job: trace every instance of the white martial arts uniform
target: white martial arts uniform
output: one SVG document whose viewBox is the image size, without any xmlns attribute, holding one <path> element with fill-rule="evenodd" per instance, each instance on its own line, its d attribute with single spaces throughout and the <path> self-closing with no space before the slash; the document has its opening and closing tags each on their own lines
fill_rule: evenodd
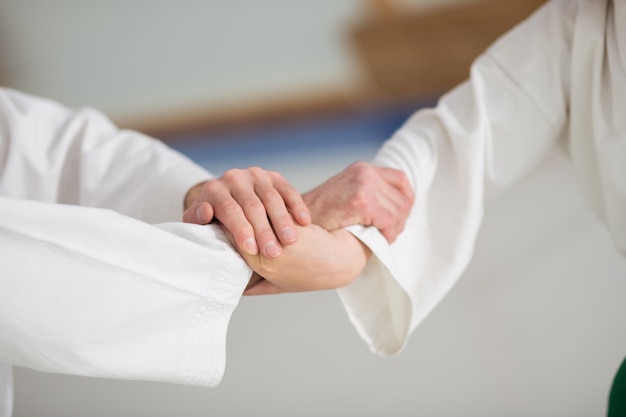
<svg viewBox="0 0 626 417">
<path fill-rule="evenodd" d="M 470 79 L 442 97 L 436 108 L 416 112 L 381 149 L 375 160 L 379 164 L 401 169 L 408 174 L 416 195 L 416 201 L 403 232 L 394 244 L 388 245 L 376 229 L 356 227 L 350 228 L 374 253 L 363 274 L 340 294 L 352 322 L 373 351 L 388 355 L 401 350 L 410 334 L 452 287 L 469 262 L 482 217 L 486 191 L 509 185 L 525 176 L 558 144 L 566 147 L 575 168 L 583 195 L 607 226 L 617 247 L 626 255 L 626 0 L 558 0 L 550 2 L 491 46 L 472 66 Z"/>
<path fill-rule="evenodd" d="M 120 131 L 98 112 L 88 109 L 72 111 L 54 102 L 0 88 L 0 304 L 0 362 L 46 371 L 101 377 L 162 381 L 207 386 L 218 385 L 224 371 L 227 324 L 252 273 L 217 226 L 200 226 L 181 223 L 184 194 L 197 182 L 210 178 L 210 174 L 157 141 L 135 132 Z M 10 366 L 0 366 L 0 417 L 10 416 L 12 392 Z"/>
</svg>

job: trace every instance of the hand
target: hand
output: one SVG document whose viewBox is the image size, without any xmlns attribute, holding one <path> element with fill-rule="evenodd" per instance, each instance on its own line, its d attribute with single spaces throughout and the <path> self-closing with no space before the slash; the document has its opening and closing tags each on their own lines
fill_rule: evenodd
<svg viewBox="0 0 626 417">
<path fill-rule="evenodd" d="M 368 248 L 350 233 L 342 229 L 329 232 L 315 225 L 310 225 L 305 227 L 297 226 L 299 237 L 298 242 L 285 248 L 281 256 L 277 258 L 268 258 L 261 254 L 251 255 L 240 252 L 246 262 L 255 271 L 243 295 L 259 295 L 318 290 L 334 289 L 342 287 L 352 282 L 363 269 L 371 253 Z M 226 236 L 232 241 L 233 236 L 225 229 Z"/>
<path fill-rule="evenodd" d="M 220 221 L 224 228 L 232 233 L 237 248 L 247 254 L 256 255 L 260 251 L 265 257 L 272 258 L 280 255 L 284 245 L 294 244 L 298 239 L 295 221 L 302 226 L 310 224 L 310 214 L 300 195 L 279 173 L 255 167 L 244 169 L 233 169 L 228 171 L 221 177 L 196 185 L 186 194 L 183 221 L 188 223 L 207 224 L 216 219 Z"/>
<path fill-rule="evenodd" d="M 372 165 L 362 162 L 358 162 L 351 165 L 342 172 L 302 196 L 308 206 L 314 223 L 328 230 L 332 230 L 356 224 L 371 225 L 379 229 L 389 242 L 393 242 L 402 230 L 414 200 L 414 195 L 407 178 L 401 171 Z"/>
</svg>

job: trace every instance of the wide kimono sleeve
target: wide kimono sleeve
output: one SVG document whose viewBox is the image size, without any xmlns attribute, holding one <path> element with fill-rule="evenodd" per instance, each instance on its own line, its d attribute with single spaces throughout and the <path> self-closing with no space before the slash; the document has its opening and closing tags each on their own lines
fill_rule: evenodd
<svg viewBox="0 0 626 417">
<path fill-rule="evenodd" d="M 218 385 L 224 373 L 226 336 L 229 321 L 252 272 L 229 244 L 219 227 L 174 223 L 151 225 L 109 210 L 38 202 L 0 197 L 0 345 L 0 361 L 44 371 L 99 377 L 162 381 L 207 386 Z"/>
<path fill-rule="evenodd" d="M 567 118 L 566 107 L 569 53 L 569 27 L 576 2 L 561 1 L 549 3 L 498 41 L 472 65 L 470 79 L 442 97 L 436 108 L 418 111 L 382 146 L 373 163 L 402 170 L 407 174 L 417 197 L 404 230 L 390 246 L 376 229 L 354 226 L 349 229 L 374 252 L 362 274 L 349 286 L 338 291 L 353 324 L 372 350 L 383 355 L 395 354 L 403 348 L 409 335 L 446 294 L 463 272 L 472 256 L 474 244 L 482 221 L 486 191 L 509 185 L 525 176 L 544 158 L 562 135 Z"/>
<path fill-rule="evenodd" d="M 196 182 L 210 177 L 209 173 L 154 140 L 134 132 L 119 131 L 102 114 L 89 109 L 74 111 L 52 102 L 5 89 L 0 94 L 0 362 L 32 368 L 37 370 L 87 376 L 171 382 L 207 386 L 218 385 L 224 372 L 226 336 L 229 321 L 252 272 L 230 245 L 219 227 L 166 222 L 181 219 L 184 193 Z"/>
<path fill-rule="evenodd" d="M 182 212 L 185 193 L 195 184 L 213 177 L 208 172 L 157 140 L 135 131 L 119 130 L 102 112 L 89 108 L 70 109 L 56 102 L 0 87 L 0 195 L 42 201 L 112 209 L 120 213 L 151 223 L 182 220 Z"/>
</svg>

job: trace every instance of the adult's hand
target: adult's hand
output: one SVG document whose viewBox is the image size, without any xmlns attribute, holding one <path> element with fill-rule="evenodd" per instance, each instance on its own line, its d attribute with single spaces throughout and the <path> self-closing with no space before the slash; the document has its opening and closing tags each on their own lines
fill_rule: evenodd
<svg viewBox="0 0 626 417">
<path fill-rule="evenodd" d="M 398 170 L 377 166 L 362 162 L 358 162 L 351 165 L 339 174 L 331 178 L 316 188 L 304 194 L 303 199 L 309 208 L 313 222 L 327 230 L 332 230 L 355 224 L 371 225 L 379 229 L 389 242 L 393 242 L 402 230 L 414 200 L 414 193 L 405 174 Z"/>
<path fill-rule="evenodd" d="M 294 244 L 298 238 L 296 223 L 303 226 L 310 224 L 310 213 L 300 195 L 279 173 L 255 167 L 244 169 L 230 169 L 222 177 L 199 184 L 190 189 L 185 198 L 184 222 L 200 224 L 207 224 L 217 219 L 232 234 L 236 247 L 245 254 L 256 255 L 260 251 L 265 257 L 272 258 L 279 256 L 284 246 Z"/>
<path fill-rule="evenodd" d="M 251 268 L 255 271 L 243 295 L 261 295 L 294 292 L 334 289 L 345 286 L 352 282 L 364 268 L 370 253 L 369 249 L 350 233 L 343 229 L 338 229 L 330 232 L 313 224 L 305 227 L 297 226 L 299 238 L 297 243 L 284 248 L 282 255 L 277 258 L 268 258 L 261 254 L 249 255 L 240 251 L 242 256 Z M 232 243 L 233 236 L 225 229 L 226 234 Z"/>
</svg>

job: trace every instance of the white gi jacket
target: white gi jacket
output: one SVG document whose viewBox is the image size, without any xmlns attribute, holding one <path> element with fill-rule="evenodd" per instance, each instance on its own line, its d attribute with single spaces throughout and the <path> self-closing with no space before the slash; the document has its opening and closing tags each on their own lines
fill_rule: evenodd
<svg viewBox="0 0 626 417">
<path fill-rule="evenodd" d="M 352 322 L 373 351 L 386 355 L 395 354 L 403 348 L 409 335 L 444 296 L 463 272 L 471 257 L 483 214 L 485 190 L 509 185 L 527 175 L 558 143 L 566 146 L 575 168 L 583 195 L 607 226 L 617 247 L 626 253 L 626 2 L 622 0 L 559 0 L 550 2 L 491 46 L 472 66 L 470 79 L 442 97 L 436 108 L 416 112 L 382 148 L 374 160 L 376 164 L 402 169 L 409 177 L 417 197 L 404 230 L 393 245 L 388 245 L 376 229 L 356 227 L 350 228 L 374 253 L 363 274 L 340 294 Z"/>
<path fill-rule="evenodd" d="M 181 222 L 185 194 L 194 184 L 210 178 L 210 174 L 157 141 L 135 132 L 117 130 L 102 114 L 90 109 L 72 111 L 54 102 L 0 88 L 0 330 L 0 362 L 46 371 L 114 378 L 151 380 L 209 386 L 218 384 L 224 372 L 227 325 L 252 272 L 229 244 L 219 227 L 162 222 Z M 0 416 L 11 415 L 10 368 L 0 366 Z"/>
</svg>

